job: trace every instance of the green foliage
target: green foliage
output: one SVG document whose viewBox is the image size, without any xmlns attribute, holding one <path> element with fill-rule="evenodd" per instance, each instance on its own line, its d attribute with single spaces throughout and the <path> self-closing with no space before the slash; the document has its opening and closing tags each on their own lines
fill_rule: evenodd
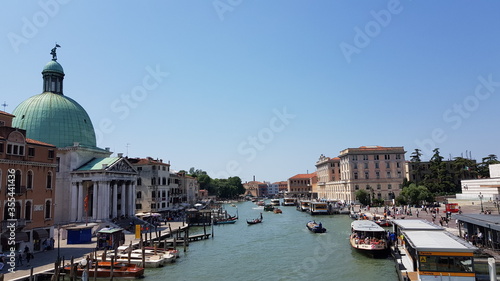
<svg viewBox="0 0 500 281">
<path fill-rule="evenodd" d="M 227 199 L 235 198 L 244 193 L 245 191 L 244 187 L 243 186 L 239 177 L 231 177 L 227 179 L 213 179 L 211 183 L 216 191 L 216 195 L 220 198 L 229 198 Z"/>
<path fill-rule="evenodd" d="M 367 206 L 365 205 L 370 205 L 370 194 L 365 190 L 359 189 L 361 190 L 356 191 L 355 194 L 355 195 L 357 199 L 360 203 L 361 204 Z"/>
<path fill-rule="evenodd" d="M 419 205 L 424 202 L 432 202 L 434 201 L 432 193 L 425 186 L 421 185 L 417 186 L 417 185 L 412 183 L 408 187 L 404 187 L 400 195 L 399 197 L 398 195 L 397 201 L 399 202 L 400 201 L 405 203 L 403 204 Z"/>
</svg>

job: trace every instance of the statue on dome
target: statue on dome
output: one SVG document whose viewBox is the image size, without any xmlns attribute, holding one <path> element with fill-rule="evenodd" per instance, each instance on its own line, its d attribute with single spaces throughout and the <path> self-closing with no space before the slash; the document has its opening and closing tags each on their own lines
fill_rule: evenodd
<svg viewBox="0 0 500 281">
<path fill-rule="evenodd" d="M 50 54 L 52 55 L 52 60 L 55 60 L 53 61 L 57 60 L 57 56 L 56 52 L 57 48 L 58 48 L 62 47 L 56 43 L 55 47 L 53 48 L 52 49 Z"/>
</svg>

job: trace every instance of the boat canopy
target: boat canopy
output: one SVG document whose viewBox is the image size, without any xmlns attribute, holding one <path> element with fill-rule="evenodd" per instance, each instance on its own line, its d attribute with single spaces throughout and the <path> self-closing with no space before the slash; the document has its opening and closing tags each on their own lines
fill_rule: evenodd
<svg viewBox="0 0 500 281">
<path fill-rule="evenodd" d="M 378 225 L 374 222 L 369 220 L 356 220 L 351 223 L 351 227 L 354 231 L 358 231 L 377 232 L 385 232 L 385 229 Z"/>
</svg>

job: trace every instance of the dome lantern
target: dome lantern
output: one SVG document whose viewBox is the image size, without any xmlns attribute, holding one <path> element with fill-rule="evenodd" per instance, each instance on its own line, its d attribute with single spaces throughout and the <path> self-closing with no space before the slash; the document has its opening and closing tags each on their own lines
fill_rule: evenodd
<svg viewBox="0 0 500 281">
<path fill-rule="evenodd" d="M 42 71 L 43 79 L 43 92 L 51 92 L 57 94 L 63 95 L 63 87 L 64 71 L 61 65 L 57 62 L 57 58 L 56 49 L 61 45 L 56 44 L 54 48 L 51 50 L 52 60 L 46 64 Z"/>
</svg>

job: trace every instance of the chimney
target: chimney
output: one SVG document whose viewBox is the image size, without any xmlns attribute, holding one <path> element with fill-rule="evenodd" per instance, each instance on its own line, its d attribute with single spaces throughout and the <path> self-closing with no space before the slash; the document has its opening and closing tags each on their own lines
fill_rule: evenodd
<svg viewBox="0 0 500 281">
<path fill-rule="evenodd" d="M 123 157 L 123 153 L 119 153 L 117 154 L 119 158 L 122 158 Z"/>
<path fill-rule="evenodd" d="M 253 177 L 253 181 L 255 181 L 255 174 Z"/>
</svg>

